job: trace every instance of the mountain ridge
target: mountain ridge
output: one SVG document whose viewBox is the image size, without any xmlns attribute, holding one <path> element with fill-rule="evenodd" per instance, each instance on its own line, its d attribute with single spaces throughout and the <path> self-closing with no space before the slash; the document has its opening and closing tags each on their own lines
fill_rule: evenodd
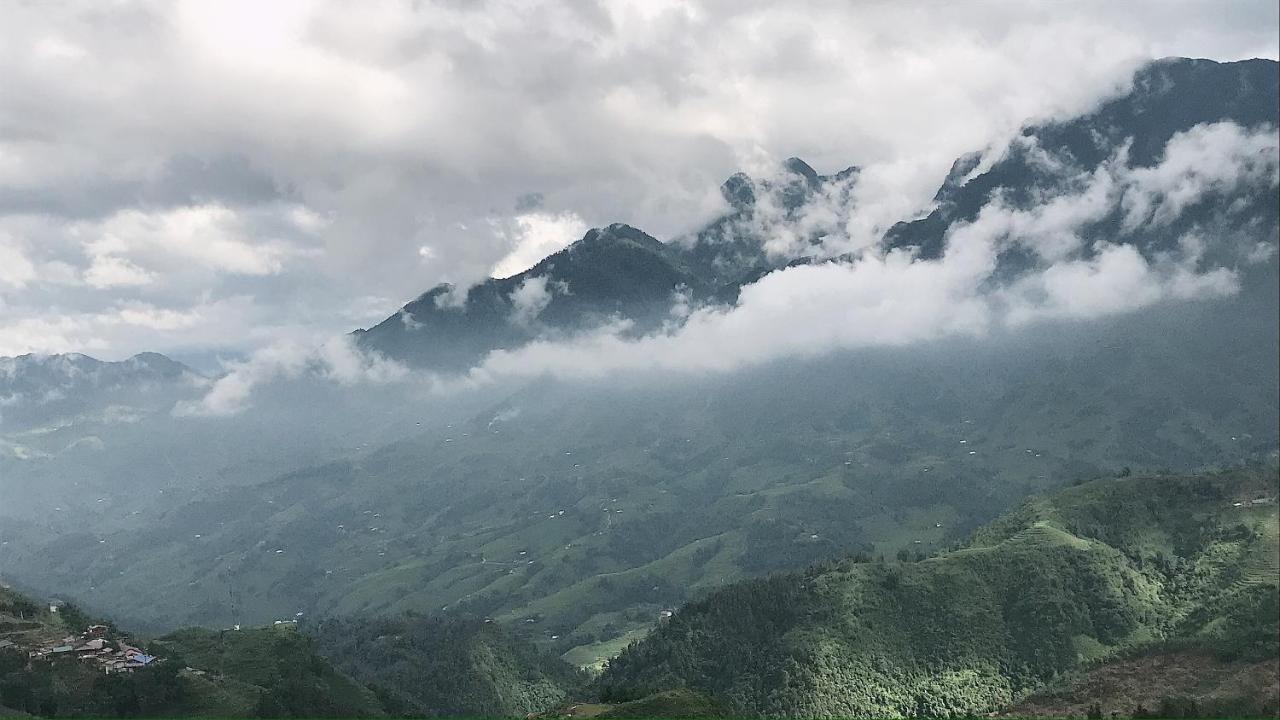
<svg viewBox="0 0 1280 720">
<path fill-rule="evenodd" d="M 672 313 L 677 304 L 733 306 L 741 288 L 780 268 L 812 261 L 825 233 L 838 229 L 803 215 L 811 202 L 847 215 L 858 212 L 850 197 L 861 171 L 855 167 L 824 176 L 798 158 L 789 158 L 775 177 L 758 179 L 736 172 L 720 188 L 730 210 L 696 231 L 663 242 L 631 226 L 616 224 L 590 230 L 583 238 L 515 276 L 484 281 L 464 290 L 445 285 L 431 289 L 379 324 L 352 333 L 360 346 L 413 365 L 456 373 L 475 365 L 490 351 L 517 347 L 539 337 L 560 337 L 620 319 L 629 322 L 634 336 L 681 324 L 683 317 Z M 1025 126 L 1004 153 L 984 168 L 985 153 L 970 153 L 957 159 L 935 193 L 932 209 L 923 217 L 894 223 L 881 238 L 886 248 L 912 249 L 919 259 L 939 259 L 949 232 L 976 219 L 978 212 L 996 200 L 1020 210 L 1046 197 L 1076 191 L 1074 174 L 1088 173 L 1117 157 L 1132 171 L 1152 167 L 1178 132 L 1227 121 L 1248 129 L 1276 126 L 1280 64 L 1262 59 L 1224 63 L 1167 57 L 1137 69 L 1129 91 L 1078 117 Z M 1215 221 L 1233 232 L 1250 232 L 1236 222 L 1280 222 L 1276 207 L 1260 195 L 1251 198 L 1250 213 L 1230 210 L 1225 199 L 1208 195 L 1170 227 L 1135 231 L 1125 226 L 1121 207 L 1086 223 L 1082 234 L 1089 236 L 1080 251 L 1087 258 L 1110 240 L 1122 240 L 1150 258 L 1174 248 L 1172 240 Z M 1038 262 L 1033 249 L 1016 245 L 1001 252 L 996 280 L 1012 278 Z M 1239 257 L 1217 255 L 1209 254 L 1230 264 Z"/>
</svg>

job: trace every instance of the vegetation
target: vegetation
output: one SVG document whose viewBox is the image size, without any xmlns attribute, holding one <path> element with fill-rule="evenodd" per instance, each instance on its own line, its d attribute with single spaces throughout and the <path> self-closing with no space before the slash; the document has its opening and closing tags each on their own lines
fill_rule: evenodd
<svg viewBox="0 0 1280 720">
<path fill-rule="evenodd" d="M 683 607 L 668 624 L 626 650 L 607 669 L 597 685 L 602 698 L 638 696 L 686 686 L 724 700 L 734 712 L 813 717 L 869 716 L 961 716 L 997 710 L 1073 671 L 1159 642 L 1181 643 L 1224 661 L 1273 662 L 1280 656 L 1277 597 L 1277 474 L 1273 468 L 1241 470 L 1213 476 L 1124 478 L 1092 481 L 1028 503 L 978 531 L 966 547 L 915 563 L 847 562 L 818 564 L 807 571 L 737 584 Z"/>
<path fill-rule="evenodd" d="M 479 620 L 444 620 L 410 615 L 398 619 L 368 620 L 328 620 L 313 629 L 321 651 L 350 674 L 371 685 L 388 708 L 403 716 L 522 716 L 550 709 L 585 682 L 575 668 L 539 652 L 532 644 L 517 638 L 496 623 Z"/>
<path fill-rule="evenodd" d="M 32 659 L 27 656 L 30 649 L 60 643 L 62 638 L 83 632 L 91 620 L 72 605 L 62 605 L 57 613 L 11 590 L 0 589 L 0 640 L 13 644 L 0 649 L 0 708 L 47 717 L 377 717 L 386 714 L 374 693 L 339 672 L 314 652 L 312 641 L 289 626 L 219 631 L 187 629 L 142 645 L 161 660 L 126 673 L 104 674 L 96 664 L 79 661 L 73 654 Z M 107 629 L 107 638 L 119 638 L 116 630 Z"/>
<path fill-rule="evenodd" d="M 367 717 L 383 715 L 381 703 L 372 691 L 340 672 L 316 653 L 313 641 L 290 624 L 273 627 L 216 631 L 194 628 L 172 633 L 153 644 L 169 659 L 169 664 L 200 669 L 202 673 L 193 676 L 190 689 L 195 710 L 213 714 L 226 714 L 227 705 L 259 717 Z"/>
</svg>

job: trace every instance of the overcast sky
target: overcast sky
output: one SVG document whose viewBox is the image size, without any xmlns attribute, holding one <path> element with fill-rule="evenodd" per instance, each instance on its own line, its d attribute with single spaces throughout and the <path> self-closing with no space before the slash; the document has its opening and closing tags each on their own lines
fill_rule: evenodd
<svg viewBox="0 0 1280 720">
<path fill-rule="evenodd" d="M 1118 88 L 1142 59 L 1183 54 L 1223 60 L 1278 56 L 1275 2 L 788 2 L 616 2 L 211 2 L 0 3 L 0 353 L 82 351 L 112 360 L 148 349 L 188 357 L 246 353 L 281 338 L 309 342 L 371 324 L 439 281 L 462 283 L 518 271 L 596 226 L 623 220 L 667 240 L 719 211 L 718 183 L 737 169 L 759 172 L 791 154 L 803 157 L 823 173 L 859 164 L 885 200 L 880 217 L 886 223 L 922 208 L 955 156 L 999 140 L 1027 120 L 1079 112 Z"/>
</svg>

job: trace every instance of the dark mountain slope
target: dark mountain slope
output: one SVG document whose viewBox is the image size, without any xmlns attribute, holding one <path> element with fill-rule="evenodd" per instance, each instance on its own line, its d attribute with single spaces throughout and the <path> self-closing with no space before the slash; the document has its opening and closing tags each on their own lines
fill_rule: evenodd
<svg viewBox="0 0 1280 720">
<path fill-rule="evenodd" d="M 531 269 L 509 278 L 490 280 L 468 289 L 460 303 L 452 303 L 452 287 L 442 286 L 429 291 L 380 324 L 356 335 L 361 344 L 397 359 L 433 368 L 459 370 L 468 368 L 491 350 L 517 346 L 548 330 L 565 332 L 605 322 L 615 316 L 636 321 L 648 328 L 667 314 L 676 288 L 702 285 L 672 249 L 637 229 L 621 224 L 591 231 L 567 249 L 547 257 Z M 536 289 L 529 308 L 520 310 L 514 294 L 527 283 Z"/>
<path fill-rule="evenodd" d="M 1278 614 L 1277 477 L 1275 467 L 1209 476 L 1130 478 L 1092 482 L 1035 500 L 979 531 L 967 547 L 920 562 L 895 564 L 843 562 L 732 586 L 682 608 L 669 623 L 612 662 L 599 683 L 606 697 L 625 697 L 679 686 L 710 692 L 740 712 L 804 717 L 966 715 L 997 710 L 1072 668 L 1160 640 L 1185 643 L 1222 657 L 1261 661 L 1280 655 Z"/>
<path fill-rule="evenodd" d="M 450 371 L 465 370 L 493 349 L 517 347 L 540 335 L 573 333 L 617 318 L 632 321 L 638 334 L 680 320 L 669 315 L 676 292 L 691 303 L 735 303 L 741 288 L 773 270 L 808 259 L 823 235 L 837 228 L 819 212 L 806 216 L 813 207 L 852 214 L 851 192 L 859 174 L 856 167 L 825 177 L 794 157 L 775 178 L 753 179 L 739 172 L 721 187 L 730 211 L 693 234 L 664 244 L 630 226 L 618 225 L 591 231 L 573 246 L 510 278 L 488 280 L 462 292 L 447 286 L 436 287 L 375 327 L 355 332 L 361 345 L 415 365 Z M 1149 168 L 1161 161 L 1171 138 L 1199 126 L 1228 121 L 1251 130 L 1280 122 L 1277 63 L 1265 59 L 1226 63 L 1178 58 L 1153 62 L 1137 72 L 1130 91 L 1074 119 L 1028 127 L 989 168 L 978 153 L 958 159 L 935 197 L 935 208 L 924 218 L 895 225 L 885 238 L 889 247 L 917 246 L 922 258 L 940 257 L 948 231 L 975 219 L 995 199 L 1009 208 L 1026 210 L 1053 197 L 1082 190 L 1090 175 L 1110 163 L 1129 169 Z M 1088 257 L 1104 243 L 1126 242 L 1149 255 L 1173 248 L 1184 234 L 1211 226 L 1215 233 L 1267 234 L 1280 220 L 1269 182 L 1245 195 L 1209 192 L 1167 227 L 1128 226 L 1121 206 L 1085 226 L 1082 253 Z M 1000 277 L 1012 277 L 1038 262 L 1027 247 L 1013 247 L 1002 253 Z M 1239 264 L 1238 256 L 1210 254 L 1225 265 Z"/>
<path fill-rule="evenodd" d="M 1280 713 L 1280 658 L 1255 659 L 1227 657 L 1201 649 L 1185 649 L 1174 646 L 1132 653 L 1070 673 L 1003 711 L 1002 716 L 1018 718 L 1035 717 L 1085 717 L 1092 709 L 1110 717 L 1114 713 L 1124 716 L 1142 716 L 1144 709 L 1150 717 L 1274 717 Z"/>
<path fill-rule="evenodd" d="M 768 223 L 798 216 L 812 199 L 825 193 L 847 193 L 857 175 L 855 168 L 823 177 L 802 161 L 792 157 L 776 179 L 753 179 L 740 173 L 727 180 L 721 190 L 730 205 L 729 212 L 688 237 L 665 244 L 635 228 L 620 223 L 590 231 L 571 246 L 548 257 L 530 269 L 508 278 L 486 280 L 462 292 L 450 286 L 435 287 L 374 327 L 354 333 L 361 345 L 410 364 L 444 370 L 466 370 L 491 350 L 515 347 L 540 335 L 572 333 L 618 319 L 632 322 L 636 333 L 651 331 L 673 318 L 669 315 L 678 292 L 686 303 L 733 302 L 740 287 L 804 254 L 803 246 L 816 241 L 818 236 L 802 239 L 801 247 L 781 254 L 766 249 Z"/>
<path fill-rule="evenodd" d="M 895 225 L 888 234 L 887 243 L 894 247 L 918 246 L 922 257 L 931 258 L 941 256 L 947 231 L 961 223 L 971 222 L 998 195 L 1012 207 L 1026 208 L 1043 201 L 1045 195 L 1064 191 L 1073 175 L 1094 170 L 1128 144 L 1127 160 L 1134 167 L 1150 167 L 1160 160 L 1171 137 L 1201 124 L 1230 121 L 1249 129 L 1276 125 L 1280 118 L 1280 64 L 1264 59 L 1226 63 L 1173 57 L 1148 64 L 1136 73 L 1130 92 L 1102 104 L 1096 111 L 1069 120 L 1028 127 L 993 166 L 981 171 L 979 152 L 958 159 L 935 197 L 936 207 L 924 218 Z M 1244 217 L 1251 219 L 1259 212 L 1267 216 L 1274 227 L 1276 211 L 1273 193 L 1267 192 Z M 1117 218 L 1110 218 L 1093 229 L 1095 236 L 1113 241 L 1117 234 Z M 1182 229 L 1212 214 L 1212 206 L 1192 213 Z M 1177 232 L 1162 232 L 1155 238 L 1138 238 L 1139 242 L 1178 237 Z"/>
</svg>

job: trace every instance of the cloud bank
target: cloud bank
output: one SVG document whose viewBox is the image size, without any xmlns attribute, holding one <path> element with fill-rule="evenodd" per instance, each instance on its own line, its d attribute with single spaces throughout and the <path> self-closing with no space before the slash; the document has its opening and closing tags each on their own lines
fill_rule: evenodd
<svg viewBox="0 0 1280 720">
<path fill-rule="evenodd" d="M 1137 243 L 1175 228 L 1188 210 L 1213 197 L 1273 194 L 1280 185 L 1280 141 L 1273 127 L 1249 131 L 1229 122 L 1197 126 L 1170 139 L 1159 162 L 1147 167 L 1130 165 L 1127 144 L 1091 171 L 1050 156 L 1023 138 L 1003 151 L 1028 153 L 1058 178 L 1057 190 L 1019 208 L 998 192 L 971 222 L 954 225 L 946 236 L 946 251 L 937 259 L 920 259 L 911 248 L 866 247 L 850 257 L 854 200 L 842 184 L 813 199 L 814 207 L 789 216 L 767 201 L 760 204 L 762 217 L 749 219 L 789 243 L 823 229 L 822 245 L 845 254 L 838 260 L 788 267 L 743 288 L 735 306 L 692 307 L 678 292 L 673 299 L 672 322 L 661 331 L 637 338 L 627 322 L 618 322 L 566 339 L 540 339 L 513 350 L 494 351 L 465 377 L 445 377 L 410 370 L 355 347 L 346 336 L 310 351 L 295 345 L 272 347 L 230 370 L 201 402 L 179 409 L 179 415 L 229 415 L 246 408 L 255 385 L 309 374 L 346 384 L 412 382 L 434 392 L 461 391 L 479 384 L 550 376 L 568 379 L 600 378 L 612 374 L 724 372 L 783 359 L 868 347 L 896 347 L 954 336 L 975 336 L 1034 323 L 1091 319 L 1129 312 L 1161 302 L 1230 296 L 1239 290 L 1238 266 L 1269 261 L 1277 248 L 1192 225 L 1171 242 L 1143 249 Z M 537 276 L 512 290 L 512 321 L 530 329 L 555 292 L 571 291 Z M 1032 269 L 1002 278 L 1000 257 L 1017 248 L 1034 256 Z"/>
</svg>

